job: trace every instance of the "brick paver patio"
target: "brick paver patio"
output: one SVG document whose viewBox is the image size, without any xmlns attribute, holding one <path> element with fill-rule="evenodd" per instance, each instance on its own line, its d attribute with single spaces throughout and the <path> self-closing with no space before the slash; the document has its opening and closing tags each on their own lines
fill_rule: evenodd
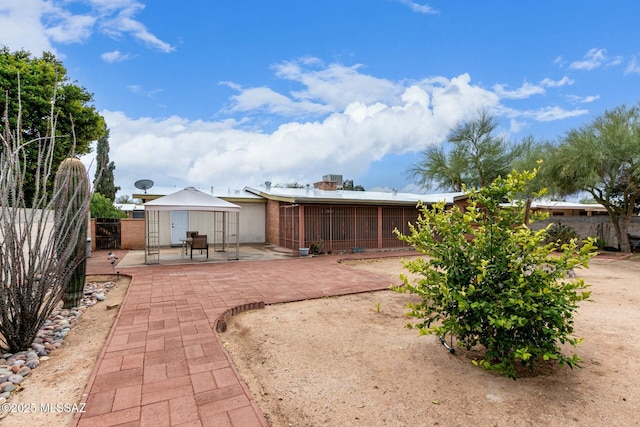
<svg viewBox="0 0 640 427">
<path fill-rule="evenodd" d="M 389 285 L 389 278 L 353 268 L 338 262 L 339 256 L 323 256 L 310 258 L 295 258 L 283 260 L 239 261 L 206 264 L 168 265 L 117 268 L 121 274 L 133 275 L 133 281 L 94 370 L 86 390 L 86 412 L 73 420 L 76 426 L 234 426 L 238 427 L 265 426 L 266 422 L 249 391 L 241 380 L 223 347 L 216 331 L 216 322 L 228 310 L 244 304 L 262 301 L 269 304 L 384 289 Z M 98 252 L 89 261 L 87 274 L 111 273 L 111 265 L 96 262 L 107 256 Z"/>
</svg>

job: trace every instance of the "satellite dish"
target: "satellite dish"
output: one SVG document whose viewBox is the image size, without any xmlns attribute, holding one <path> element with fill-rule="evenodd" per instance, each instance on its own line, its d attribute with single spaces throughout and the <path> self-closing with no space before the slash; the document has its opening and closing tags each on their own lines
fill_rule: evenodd
<svg viewBox="0 0 640 427">
<path fill-rule="evenodd" d="M 148 179 L 143 179 L 136 181 L 134 184 L 135 187 L 141 190 L 145 190 L 144 191 L 146 195 L 146 190 L 151 188 L 154 184 L 152 180 Z"/>
</svg>

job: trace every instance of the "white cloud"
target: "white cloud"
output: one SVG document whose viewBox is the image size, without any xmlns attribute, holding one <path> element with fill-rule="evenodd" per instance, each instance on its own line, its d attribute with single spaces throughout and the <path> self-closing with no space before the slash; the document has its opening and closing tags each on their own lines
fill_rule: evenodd
<svg viewBox="0 0 640 427">
<path fill-rule="evenodd" d="M 133 37 L 153 49 L 165 52 L 173 51 L 174 47 L 158 38 L 141 22 L 134 18 L 145 6 L 135 0 L 80 0 L 76 1 L 62 0 L 22 0 L 0 6 L 0 41 L 12 50 L 25 49 L 37 55 L 45 51 L 56 53 L 55 44 L 83 43 L 98 30 L 112 38 Z M 71 9 L 75 2 L 90 9 L 83 13 L 73 13 Z"/>
<path fill-rule="evenodd" d="M 169 44 L 161 40 L 156 36 L 150 32 L 144 24 L 133 18 L 137 13 L 144 9 L 144 5 L 136 1 L 131 1 L 123 4 L 121 8 L 117 9 L 110 7 L 104 2 L 99 2 L 101 6 L 111 14 L 116 16 L 103 16 L 100 25 L 101 31 L 113 38 L 120 38 L 124 34 L 128 34 L 142 42 L 151 48 L 164 52 L 171 52 L 176 49 Z"/>
<path fill-rule="evenodd" d="M 637 58 L 633 57 L 628 65 L 625 70 L 625 74 L 640 74 L 640 64 L 637 63 Z"/>
<path fill-rule="evenodd" d="M 594 95 L 581 97 L 576 95 L 569 95 L 567 98 L 569 102 L 576 104 L 580 104 L 589 103 L 597 101 L 601 97 L 598 95 Z"/>
<path fill-rule="evenodd" d="M 554 106 L 550 106 L 522 114 L 523 117 L 531 117 L 538 121 L 547 122 L 565 119 L 573 117 L 576 117 L 588 114 L 589 110 L 581 109 L 567 110 L 560 107 Z"/>
<path fill-rule="evenodd" d="M 540 83 L 541 86 L 548 87 L 561 87 L 567 85 L 571 85 L 575 82 L 574 81 L 566 76 L 559 80 L 554 80 L 547 78 L 543 79 Z"/>
<path fill-rule="evenodd" d="M 544 79 L 537 85 L 527 82 L 523 83 L 523 85 L 513 90 L 509 90 L 508 85 L 500 84 L 493 85 L 494 92 L 502 99 L 525 99 L 535 95 L 541 95 L 546 93 L 546 88 L 552 88 L 561 87 L 567 85 L 571 85 L 575 82 L 566 76 L 559 80 L 554 80 L 547 78 Z"/>
<path fill-rule="evenodd" d="M 0 8 L 0 39 L 2 44 L 7 46 L 13 50 L 25 49 L 39 56 L 43 51 L 55 52 L 41 19 L 44 12 L 48 10 L 47 3 L 43 0 L 23 0 L 7 3 L 6 1 Z"/>
<path fill-rule="evenodd" d="M 291 61 L 283 62 L 274 66 L 277 76 L 284 79 L 299 83 L 304 86 L 302 90 L 292 92 L 291 96 L 297 100 L 322 103 L 331 107 L 334 111 L 344 109 L 350 100 L 357 99 L 367 103 L 379 101 L 390 102 L 396 102 L 403 90 L 402 85 L 388 80 L 374 77 L 360 72 L 361 65 L 347 66 L 339 64 L 331 64 L 323 68 L 321 60 L 306 58 L 302 61 Z M 309 66 L 316 65 L 316 69 L 304 68 L 303 65 Z"/>
<path fill-rule="evenodd" d="M 436 10 L 429 6 L 420 4 L 411 0 L 397 0 L 398 2 L 407 6 L 412 10 L 415 12 L 426 14 L 434 14 L 438 13 Z"/>
<path fill-rule="evenodd" d="M 101 55 L 101 57 L 105 62 L 112 63 L 121 62 L 126 60 L 132 57 L 128 54 L 123 54 L 118 50 L 117 50 L 110 52 L 106 52 Z"/>
<path fill-rule="evenodd" d="M 486 109 L 500 119 L 510 120 L 503 132 L 518 132 L 536 121 L 547 122 L 586 114 L 587 110 L 550 107 L 523 111 L 502 105 L 501 100 L 520 99 L 516 94 L 536 93 L 571 83 L 569 79 L 554 81 L 546 79 L 537 86 L 526 83 L 514 91 L 507 91 L 502 85 L 493 91 L 473 83 L 468 73 L 451 78 L 436 76 L 417 81 L 394 81 L 365 74 L 362 66 L 325 65 L 313 57 L 277 64 L 273 72 L 294 89 L 284 93 L 265 86 L 246 88 L 235 82 L 220 82 L 236 91 L 223 113 L 237 113 L 240 118 L 215 121 L 191 120 L 176 116 L 165 118 L 132 118 L 119 111 L 102 111 L 110 130 L 110 157 L 117 166 L 115 173 L 118 184 L 126 192 L 134 192 L 133 183 L 140 178 L 153 179 L 158 187 L 180 188 L 190 185 L 206 189 L 239 189 L 246 185 L 258 185 L 267 180 L 277 183 L 296 182 L 303 184 L 314 182 L 331 170 L 356 179 L 368 172 L 372 164 L 386 156 L 420 152 L 427 146 L 445 141 L 451 129 L 459 122 L 473 118 L 479 110 Z M 138 94 L 151 96 L 141 85 L 130 85 L 129 90 Z M 261 123 L 268 123 L 269 131 L 261 127 Z"/>
<path fill-rule="evenodd" d="M 269 133 L 261 129 L 248 130 L 235 120 L 215 121 L 189 120 L 174 116 L 165 119 L 131 118 L 120 112 L 102 111 L 110 130 L 110 158 L 117 166 L 115 173 L 118 184 L 125 189 L 141 178 L 153 179 L 158 186 L 177 187 L 192 185 L 202 188 L 240 188 L 246 185 L 256 185 L 265 181 L 312 183 L 328 171 L 338 170 L 352 177 L 364 174 L 372 163 L 391 153 L 417 152 L 429 145 L 444 141 L 451 127 L 459 121 L 470 118 L 481 108 L 493 108 L 499 101 L 495 94 L 472 84 L 468 74 L 449 79 L 443 78 L 427 80 L 402 87 L 398 83 L 386 82 L 395 91 L 401 87 L 399 95 L 387 97 L 393 101 L 364 101 L 354 98 L 340 110 L 333 111 L 318 119 L 286 122 Z M 262 101 L 255 104 L 256 108 L 277 105 L 288 107 L 291 100 L 265 88 Z M 347 73 L 345 79 L 354 78 Z"/>
<path fill-rule="evenodd" d="M 570 69 L 581 70 L 590 70 L 601 67 L 606 61 L 607 59 L 606 53 L 606 49 L 602 48 L 600 49 L 594 48 L 589 50 L 581 61 L 575 61 L 570 64 Z"/>
<path fill-rule="evenodd" d="M 514 90 L 508 90 L 506 85 L 498 84 L 494 85 L 493 88 L 495 92 L 500 98 L 505 99 L 524 99 L 529 97 L 533 95 L 537 95 L 545 93 L 545 91 L 543 87 L 526 82 L 522 86 Z"/>
</svg>

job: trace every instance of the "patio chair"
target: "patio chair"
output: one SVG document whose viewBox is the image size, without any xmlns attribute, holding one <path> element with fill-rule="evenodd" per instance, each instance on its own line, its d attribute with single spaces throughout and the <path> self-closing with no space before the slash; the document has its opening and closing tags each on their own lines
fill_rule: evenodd
<svg viewBox="0 0 640 427">
<path fill-rule="evenodd" d="M 207 235 L 194 235 L 191 244 L 191 250 L 190 255 L 192 260 L 193 256 L 193 252 L 195 248 L 195 250 L 200 250 L 201 255 L 203 250 L 206 250 L 206 256 L 208 260 L 208 248 Z"/>
</svg>

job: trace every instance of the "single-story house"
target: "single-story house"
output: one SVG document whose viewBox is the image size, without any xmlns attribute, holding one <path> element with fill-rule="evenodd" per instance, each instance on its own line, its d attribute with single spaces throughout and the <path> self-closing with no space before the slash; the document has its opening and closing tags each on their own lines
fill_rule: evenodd
<svg viewBox="0 0 640 427">
<path fill-rule="evenodd" d="M 266 241 L 289 249 L 310 248 L 321 252 L 356 251 L 371 249 L 380 250 L 406 247 L 406 243 L 400 241 L 394 233 L 397 228 L 401 233 L 409 233 L 408 223 L 415 223 L 419 213 L 417 207 L 418 202 L 429 204 L 442 201 L 452 205 L 454 197 L 462 193 L 449 193 L 425 195 L 408 193 L 341 190 L 335 187 L 334 182 L 325 181 L 315 184 L 314 188 L 285 188 L 268 185 L 259 188 L 245 187 L 245 191 L 266 199 L 265 221 L 266 225 L 265 237 Z"/>
</svg>

